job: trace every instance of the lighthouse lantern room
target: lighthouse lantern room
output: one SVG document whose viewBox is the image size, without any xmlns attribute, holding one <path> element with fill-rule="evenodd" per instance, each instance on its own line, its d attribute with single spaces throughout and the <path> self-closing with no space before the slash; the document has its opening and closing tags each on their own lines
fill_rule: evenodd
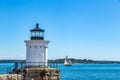
<svg viewBox="0 0 120 80">
<path fill-rule="evenodd" d="M 44 40 L 44 30 L 39 28 L 39 24 L 37 23 L 35 28 L 29 31 L 31 31 L 31 40 Z"/>
<path fill-rule="evenodd" d="M 45 40 L 44 39 L 44 34 L 45 30 L 44 30 L 40 28 L 39 29 L 39 24 L 37 23 L 35 28 L 30 30 L 31 34 L 31 36 L 30 40 L 25 40 L 26 46 L 26 60 L 27 66 L 47 66 L 47 53 L 48 45 L 49 41 Z"/>
</svg>

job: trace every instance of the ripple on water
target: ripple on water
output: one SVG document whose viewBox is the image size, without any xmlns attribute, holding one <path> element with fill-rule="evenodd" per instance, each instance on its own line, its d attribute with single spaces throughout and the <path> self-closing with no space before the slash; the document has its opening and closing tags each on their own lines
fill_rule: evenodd
<svg viewBox="0 0 120 80">
<path fill-rule="evenodd" d="M 59 67 L 61 71 L 60 73 L 61 75 L 61 80 L 120 80 L 120 64 L 103 64 L 105 65 L 101 64 L 85 64 L 87 65 L 83 64 L 85 65 L 81 64 L 74 64 L 70 67 L 65 66 L 62 64 L 60 64 Z"/>
</svg>

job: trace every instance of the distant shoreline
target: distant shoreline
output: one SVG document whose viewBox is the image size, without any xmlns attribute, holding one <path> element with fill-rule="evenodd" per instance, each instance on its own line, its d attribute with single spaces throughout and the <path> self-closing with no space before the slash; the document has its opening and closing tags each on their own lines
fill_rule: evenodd
<svg viewBox="0 0 120 80">
<path fill-rule="evenodd" d="M 83 59 L 78 59 L 70 58 L 71 62 L 74 64 L 82 64 L 80 63 L 85 64 L 120 64 L 120 61 L 101 61 L 103 60 L 99 61 L 95 60 Z M 15 60 L 11 59 L 13 60 L 9 59 L 6 60 L 2 59 L 4 60 L 0 60 L 0 63 L 8 63 L 21 62 L 25 62 L 25 60 Z M 57 59 L 53 60 L 48 60 L 49 63 L 64 63 L 64 60 L 66 59 Z"/>
<path fill-rule="evenodd" d="M 120 64 L 120 61 L 110 61 L 104 60 L 105 61 L 100 60 L 102 61 L 95 60 L 85 59 L 78 59 L 70 58 L 70 59 L 73 64 L 82 64 L 80 63 L 85 64 Z M 66 59 L 58 59 L 54 60 L 50 60 L 47 62 L 55 62 L 60 63 L 64 63 L 64 60 Z"/>
</svg>

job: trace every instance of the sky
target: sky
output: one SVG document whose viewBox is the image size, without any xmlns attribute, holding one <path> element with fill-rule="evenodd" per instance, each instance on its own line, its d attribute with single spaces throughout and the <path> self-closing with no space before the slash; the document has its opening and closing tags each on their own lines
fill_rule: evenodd
<svg viewBox="0 0 120 80">
<path fill-rule="evenodd" d="M 82 59 L 103 60 L 115 60 L 120 61 L 120 0 L 0 0 L 0 59 L 25 59 L 26 57 L 26 48 L 24 40 L 30 40 L 30 29 L 34 28 L 36 23 L 39 23 L 40 27 L 41 28 L 45 30 L 45 40 L 49 40 L 50 42 L 48 50 L 48 59 L 52 59 L 65 58 L 65 56 L 69 56 L 71 58 Z"/>
</svg>

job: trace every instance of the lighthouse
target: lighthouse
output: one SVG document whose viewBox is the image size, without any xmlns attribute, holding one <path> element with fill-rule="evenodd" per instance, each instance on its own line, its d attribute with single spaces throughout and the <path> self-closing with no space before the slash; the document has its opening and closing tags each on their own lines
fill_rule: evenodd
<svg viewBox="0 0 120 80">
<path fill-rule="evenodd" d="M 44 32 L 46 31 L 40 28 L 38 22 L 33 30 L 32 28 L 30 31 L 31 34 L 30 39 L 31 40 L 25 40 L 26 46 L 26 60 L 27 66 L 47 66 L 47 62 L 48 58 L 47 60 L 48 56 L 47 58 L 48 54 L 48 50 L 47 52 L 48 48 L 49 41 L 45 40 L 44 39 Z"/>
</svg>

